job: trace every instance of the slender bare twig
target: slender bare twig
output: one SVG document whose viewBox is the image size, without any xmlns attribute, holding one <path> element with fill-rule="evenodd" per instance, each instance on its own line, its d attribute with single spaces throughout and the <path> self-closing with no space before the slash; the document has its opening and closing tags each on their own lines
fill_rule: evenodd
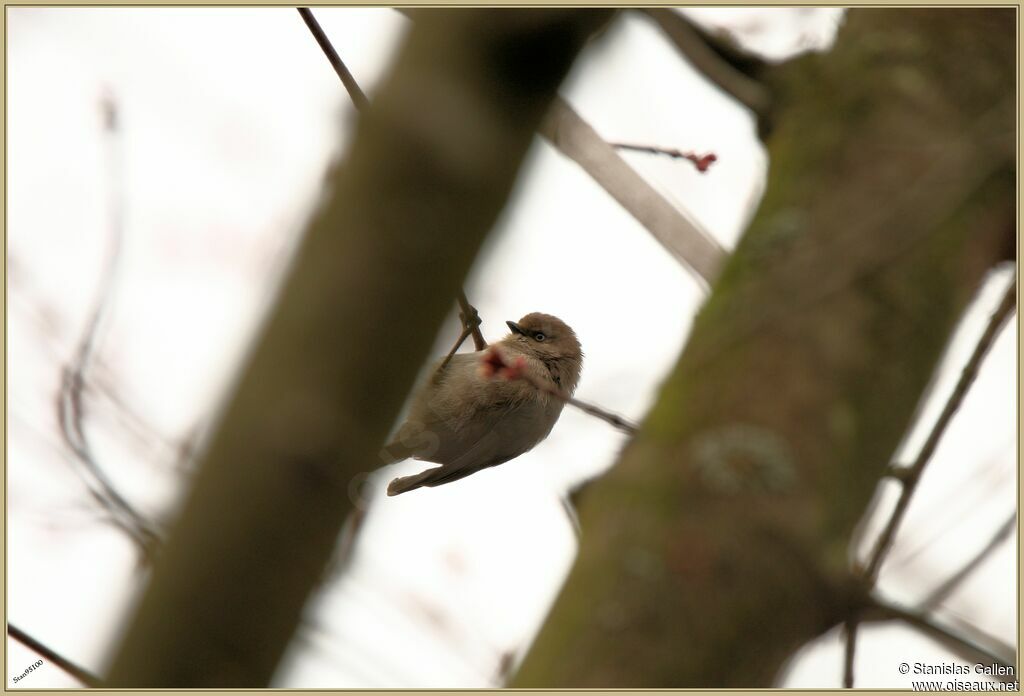
<svg viewBox="0 0 1024 696">
<path fill-rule="evenodd" d="M 308 8 L 299 8 L 300 14 L 349 92 L 357 109 L 362 110 L 367 104 L 365 96 L 338 54 Z M 463 330 L 452 349 L 440 365 L 439 370 L 443 370 L 466 339 L 472 334 L 477 351 L 488 346 L 479 329 L 479 317 L 477 312 L 468 301 L 463 290 L 458 297 Z M 591 415 L 599 418 L 620 430 L 629 434 L 635 434 L 638 428 L 624 419 L 595 406 L 574 398 L 566 396 L 546 385 L 535 383 L 531 380 L 535 387 L 550 394 Z M 561 147 L 556 127 L 550 140 Z M 709 252 L 718 261 L 717 257 L 723 255 L 717 247 Z M 709 277 L 708 270 L 701 273 L 705 278 Z M 699 267 L 704 268 L 703 262 Z"/>
<path fill-rule="evenodd" d="M 707 153 L 703 155 L 699 155 L 691 151 L 683 151 L 673 148 L 666 148 L 648 145 L 614 142 L 609 142 L 613 148 L 666 156 L 676 159 L 684 159 L 693 163 L 698 171 L 702 173 L 706 172 L 710 165 L 717 161 L 717 156 L 713 153 Z"/>
<path fill-rule="evenodd" d="M 844 661 L 843 684 L 844 688 L 853 688 L 854 684 L 855 671 L 854 668 L 858 629 L 859 629 L 859 616 L 855 614 L 847 618 L 844 624 Z"/>
<path fill-rule="evenodd" d="M 91 688 L 103 688 L 104 684 L 97 676 L 65 658 L 12 624 L 8 624 L 7 629 L 10 636 L 64 671 L 82 683 Z"/>
<path fill-rule="evenodd" d="M 708 285 L 712 283 L 722 265 L 727 254 L 712 236 L 684 214 L 655 189 L 620 156 L 613 146 L 608 143 L 559 96 L 553 103 L 547 117 L 537 131 L 564 155 L 574 161 L 617 202 L 631 214 L 669 253 Z M 415 12 L 409 8 L 397 9 L 411 19 Z"/>
<path fill-rule="evenodd" d="M 959 380 L 914 462 L 909 465 L 887 467 L 886 475 L 896 478 L 902 485 L 901 495 L 886 526 L 877 541 L 867 566 L 860 577 L 867 589 L 873 587 L 924 469 L 937 447 L 947 427 L 962 403 L 979 370 L 983 360 L 999 332 L 1014 310 L 1016 301 L 1016 283 L 1014 278 L 985 329 L 969 359 L 962 370 Z M 880 604 L 876 606 L 890 618 L 898 618 L 936 638 L 960 655 L 983 656 L 1004 664 L 1010 660 L 1001 660 L 975 643 L 934 623 L 926 613 L 955 589 L 984 559 L 1011 529 L 1016 515 L 1012 515 L 993 539 L 963 568 L 933 592 L 916 612 Z M 844 686 L 851 689 L 854 679 L 854 660 L 859 614 L 848 617 L 844 624 L 846 636 L 844 667 Z"/>
<path fill-rule="evenodd" d="M 83 390 L 96 400 L 89 399 L 93 405 L 104 406 L 124 434 L 132 438 L 137 444 L 151 446 L 154 442 L 166 449 L 177 449 L 180 445 L 164 434 L 153 424 L 145 419 L 137 408 L 124 395 L 116 382 L 116 376 L 98 355 L 91 363 L 89 373 L 84 375 Z M 65 360 L 64 351 L 63 327 L 58 328 L 61 311 L 41 297 L 27 270 L 14 252 L 8 254 L 8 265 L 16 271 L 8 274 L 12 300 L 20 305 L 34 323 L 40 339 L 36 345 L 49 361 L 61 363 Z M 95 418 L 98 414 L 94 411 L 89 414 Z"/>
<path fill-rule="evenodd" d="M 464 323 L 462 331 L 445 357 L 439 366 L 437 370 L 438 373 L 444 371 L 458 350 L 464 342 L 472 333 L 472 328 Z"/>
<path fill-rule="evenodd" d="M 531 380 L 534 385 L 540 389 L 558 398 L 563 399 L 567 403 L 588 414 L 604 421 L 619 430 L 629 435 L 635 435 L 639 430 L 638 426 L 622 417 L 604 410 L 597 406 L 573 397 L 567 397 L 543 385 L 539 385 L 535 382 Z"/>
<path fill-rule="evenodd" d="M 357 110 L 362 112 L 369 104 L 368 100 L 351 73 L 338 54 L 309 8 L 299 7 L 297 10 L 324 53 L 348 92 Z"/>
<path fill-rule="evenodd" d="M 958 381 L 914 462 L 909 465 L 888 465 L 884 475 L 897 479 L 902 485 L 901 495 L 886 526 L 877 541 L 867 566 L 861 573 L 861 580 L 868 591 L 875 585 L 880 568 L 891 546 L 923 471 L 937 447 L 947 427 L 963 401 L 979 370 L 983 360 L 999 332 L 1014 310 L 1016 301 L 1016 283 L 1014 278 L 964 367 Z M 936 624 L 927 616 L 927 612 L 953 591 L 987 556 L 1010 531 L 1016 516 L 1012 515 L 990 542 L 961 569 L 935 590 L 915 612 L 880 604 L 874 606 L 889 618 L 899 618 L 933 636 L 960 654 L 989 654 L 973 642 Z M 844 686 L 851 689 L 854 679 L 854 660 L 858 624 L 862 617 L 859 612 L 848 617 L 844 623 L 846 639 L 844 665 Z"/>
<path fill-rule="evenodd" d="M 125 436 L 140 446 L 150 448 L 155 446 L 163 453 L 170 453 L 172 459 L 177 460 L 182 443 L 162 432 L 157 426 L 142 415 L 139 408 L 132 404 L 116 381 L 116 376 L 112 371 L 103 369 L 102 362 L 94 362 L 84 385 L 90 396 L 93 405 L 102 408 Z"/>
<path fill-rule="evenodd" d="M 709 286 L 715 279 L 727 255 L 725 251 L 709 233 L 687 217 L 631 167 L 614 148 L 607 142 L 561 98 L 556 98 L 539 132 L 562 153 L 573 160 L 642 225 L 669 253 Z"/>
<path fill-rule="evenodd" d="M 110 154 L 110 181 L 112 201 L 112 218 L 109 250 L 94 307 L 71 363 L 62 370 L 61 389 L 57 399 L 58 420 L 63 438 L 84 469 L 90 493 L 109 513 L 112 521 L 135 541 L 147 558 L 151 558 L 160 542 L 160 536 L 154 525 L 141 514 L 120 494 L 99 463 L 92 450 L 84 427 L 85 416 L 84 395 L 86 388 L 86 376 L 92 364 L 100 328 L 112 301 L 123 236 L 123 225 L 120 192 L 121 183 L 117 151 L 119 127 L 116 106 L 108 95 L 101 103 L 104 115 L 104 128 Z"/>
<path fill-rule="evenodd" d="M 1014 650 L 992 636 L 981 635 L 986 644 L 997 646 L 997 652 L 976 641 L 954 632 L 936 622 L 930 614 L 886 603 L 875 599 L 865 611 L 863 619 L 872 621 L 899 620 L 921 631 L 944 645 L 953 652 L 972 664 L 992 664 L 1007 668 L 1013 668 Z M 990 675 L 1003 681 L 1016 681 L 1015 670 L 1013 674 L 1001 675 Z"/>
<path fill-rule="evenodd" d="M 491 349 L 484 357 L 485 363 L 491 374 L 496 374 L 505 379 L 525 381 L 538 390 L 564 403 L 571 405 L 588 414 L 606 422 L 626 434 L 635 435 L 639 430 L 638 426 L 619 416 L 601 408 L 568 395 L 551 385 L 540 381 L 523 369 L 519 363 L 510 365 L 498 351 Z"/>
<path fill-rule="evenodd" d="M 665 8 L 650 8 L 641 11 L 654 19 L 677 49 L 693 66 L 696 70 L 726 93 L 734 98 L 762 118 L 766 115 L 770 107 L 771 97 L 769 90 L 762 83 L 739 70 L 718 54 L 702 33 L 693 26 L 688 20 L 673 9 Z M 757 61 L 747 59 L 753 63 Z"/>
<path fill-rule="evenodd" d="M 299 7 L 297 10 L 345 87 L 357 111 L 362 112 L 369 106 L 369 101 L 309 8 Z M 479 328 L 480 322 L 478 312 L 469 302 L 464 291 L 460 291 L 458 299 L 463 330 L 453 347 L 438 369 L 443 370 L 467 337 L 472 336 L 476 350 L 483 350 L 487 345 Z"/>
<path fill-rule="evenodd" d="M 448 365 L 455 354 L 468 337 L 473 336 L 475 350 L 480 351 L 487 347 L 487 343 L 484 339 L 479 328 L 481 322 L 478 311 L 469 303 L 464 291 L 460 291 L 458 297 L 460 312 L 459 316 L 462 323 L 462 331 L 437 369 L 438 373 L 442 372 Z"/>
<path fill-rule="evenodd" d="M 1007 539 L 1015 528 L 1016 518 L 1016 512 L 1011 512 L 1007 519 L 996 531 L 990 539 L 964 566 L 931 592 L 919 606 L 919 611 L 931 611 L 954 592 L 973 572 L 977 570 L 996 548 Z"/>
<path fill-rule="evenodd" d="M 1016 278 L 1014 277 L 1002 300 L 990 319 L 972 354 L 962 370 L 959 380 L 914 462 L 905 473 L 901 495 L 886 526 L 878 539 L 863 575 L 869 586 L 874 584 L 881 566 L 900 526 L 923 471 L 937 447 L 946 429 L 974 381 L 984 358 L 994 342 L 1000 330 L 1012 314 L 1016 306 Z"/>
<path fill-rule="evenodd" d="M 475 350 L 479 351 L 484 349 L 488 345 L 479 328 L 481 322 L 477 310 L 469 302 L 464 291 L 459 290 L 458 301 L 460 308 L 460 319 L 465 327 L 471 327 L 471 334 L 473 338 Z"/>
</svg>

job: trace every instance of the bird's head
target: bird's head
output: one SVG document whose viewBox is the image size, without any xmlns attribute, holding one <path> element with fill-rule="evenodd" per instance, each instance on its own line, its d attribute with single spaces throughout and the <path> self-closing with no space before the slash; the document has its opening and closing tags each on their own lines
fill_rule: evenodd
<svg viewBox="0 0 1024 696">
<path fill-rule="evenodd" d="M 551 315 L 535 312 L 526 315 L 517 322 L 510 321 L 506 322 L 512 332 L 501 341 L 514 350 L 541 360 L 550 365 L 559 364 L 563 369 L 564 375 L 569 383 L 562 386 L 572 391 L 578 379 L 583 355 L 580 343 L 574 331 L 560 319 Z"/>
</svg>

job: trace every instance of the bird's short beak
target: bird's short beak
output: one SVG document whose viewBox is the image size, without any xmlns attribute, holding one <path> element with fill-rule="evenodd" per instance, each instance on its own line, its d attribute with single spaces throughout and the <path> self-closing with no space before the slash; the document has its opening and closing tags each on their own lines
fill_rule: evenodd
<svg viewBox="0 0 1024 696">
<path fill-rule="evenodd" d="M 525 331 L 516 323 L 512 321 L 506 321 L 506 323 L 512 332 L 519 335 L 526 335 Z"/>
</svg>

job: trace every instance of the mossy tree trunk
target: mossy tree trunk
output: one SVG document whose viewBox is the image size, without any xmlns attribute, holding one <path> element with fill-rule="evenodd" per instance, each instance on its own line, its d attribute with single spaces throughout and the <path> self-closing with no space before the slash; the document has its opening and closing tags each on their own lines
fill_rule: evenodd
<svg viewBox="0 0 1024 696">
<path fill-rule="evenodd" d="M 609 474 L 584 491 L 581 504 L 582 547 L 567 585 L 513 685 L 527 687 L 768 687 L 795 649 L 845 618 L 860 599 L 849 570 L 850 536 L 911 419 L 961 312 L 991 265 L 1012 253 L 1015 217 L 1015 15 L 1012 9 L 853 9 L 832 50 L 769 68 L 760 76 L 774 94 L 768 189 L 758 214 L 724 269 L 697 320 L 688 344 L 638 435 Z"/>
<path fill-rule="evenodd" d="M 352 503 L 351 481 L 379 466 L 378 452 L 480 245 L 504 205 L 536 128 L 585 39 L 611 16 L 607 10 L 462 10 L 422 12 L 360 125 L 346 162 L 331 175 L 324 201 L 306 231 L 287 280 L 201 464 L 192 489 L 114 659 L 107 683 L 116 687 L 255 687 L 267 684 L 300 619 L 305 600 L 320 579 Z"/>
</svg>

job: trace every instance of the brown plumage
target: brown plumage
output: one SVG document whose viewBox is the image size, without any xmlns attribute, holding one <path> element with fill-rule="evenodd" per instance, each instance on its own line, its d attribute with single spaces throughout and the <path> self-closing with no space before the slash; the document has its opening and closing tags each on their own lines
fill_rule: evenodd
<svg viewBox="0 0 1024 696">
<path fill-rule="evenodd" d="M 388 487 L 388 495 L 393 496 L 424 486 L 432 487 L 452 482 L 486 468 L 506 462 L 528 451 L 547 437 L 561 413 L 563 401 L 541 391 L 525 380 L 493 376 L 483 363 L 488 351 L 497 351 L 505 365 L 517 365 L 534 379 L 554 387 L 567 396 L 572 396 L 579 380 L 582 362 L 581 346 L 572 329 L 555 316 L 532 312 L 517 322 L 507 322 L 512 332 L 484 351 L 455 355 L 443 371 L 437 371 L 415 396 L 408 418 L 399 430 L 395 440 L 385 446 L 384 454 L 389 463 L 411 458 L 441 464 L 418 474 L 394 479 Z"/>
</svg>

